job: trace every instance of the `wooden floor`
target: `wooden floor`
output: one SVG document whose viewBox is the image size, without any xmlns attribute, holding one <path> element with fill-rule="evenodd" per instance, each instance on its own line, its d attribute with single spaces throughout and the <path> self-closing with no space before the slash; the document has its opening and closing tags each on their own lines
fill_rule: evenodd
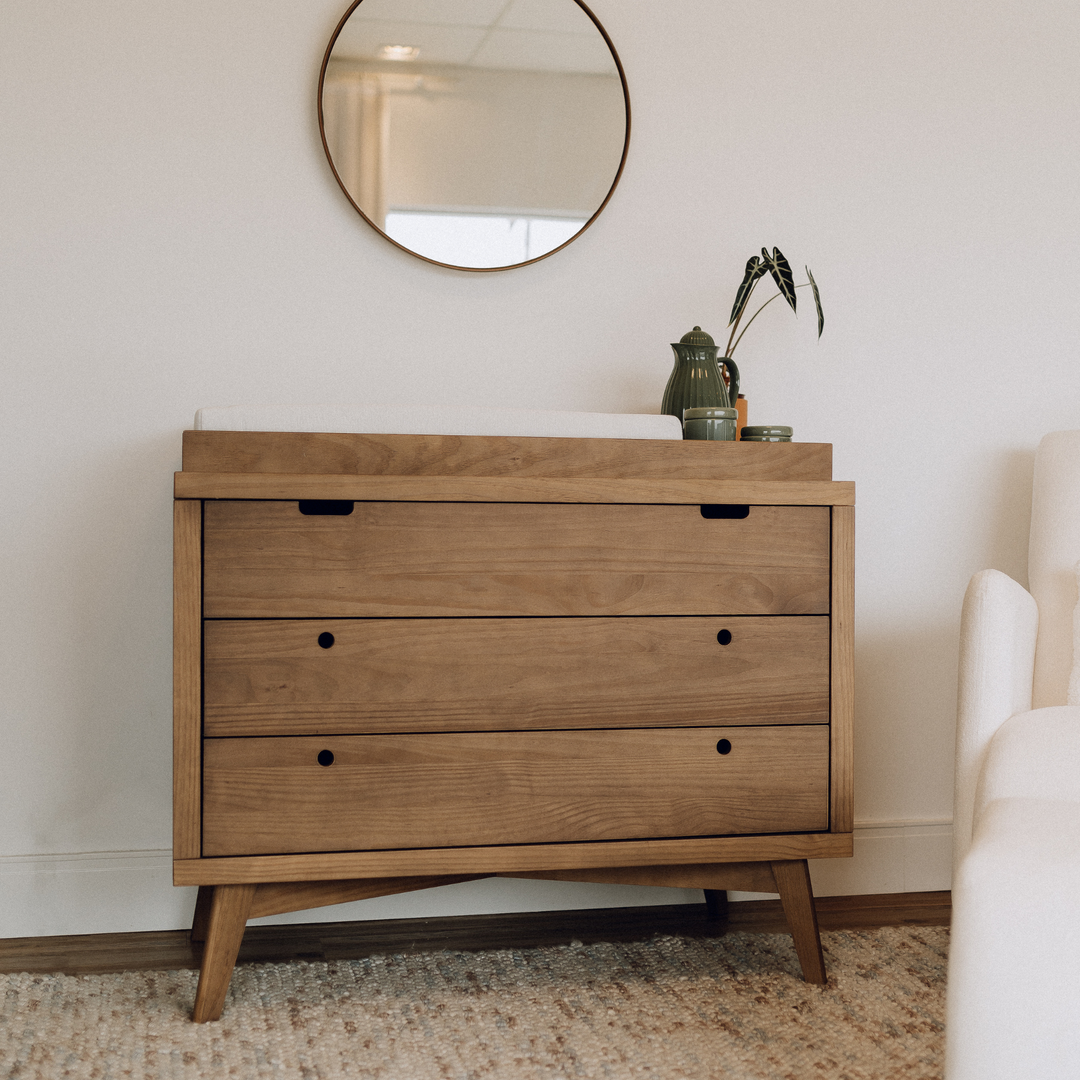
<svg viewBox="0 0 1080 1080">
<path fill-rule="evenodd" d="M 575 940 L 583 942 L 645 940 L 656 934 L 720 935 L 725 925 L 708 921 L 703 904 L 452 917 L 248 927 L 237 963 L 364 958 L 370 955 L 452 949 L 463 950 L 558 945 Z M 191 943 L 187 930 L 32 938 L 0 939 L 0 973 L 24 972 L 81 974 L 143 969 L 199 968 L 202 947 Z M 852 929 L 887 925 L 949 925 L 951 907 L 949 891 L 820 898 L 815 901 L 821 930 Z M 731 902 L 726 928 L 762 932 L 787 932 L 787 925 L 778 900 Z"/>
</svg>

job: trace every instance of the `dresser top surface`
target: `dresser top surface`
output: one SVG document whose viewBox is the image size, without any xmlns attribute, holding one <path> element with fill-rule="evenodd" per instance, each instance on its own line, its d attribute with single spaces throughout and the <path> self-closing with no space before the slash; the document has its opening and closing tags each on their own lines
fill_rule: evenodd
<svg viewBox="0 0 1080 1080">
<path fill-rule="evenodd" d="M 442 436 L 339 433 L 196 431 L 184 431 L 183 470 L 175 475 L 177 498 L 354 499 L 404 499 L 426 501 L 652 502 L 735 502 L 851 505 L 854 500 L 854 485 L 831 480 L 832 444 L 804 443 L 768 443 L 493 436 Z"/>
<path fill-rule="evenodd" d="M 188 431 L 183 435 L 183 471 L 196 473 L 295 474 L 370 476 L 456 476 L 568 478 L 825 481 L 832 480 L 832 444 L 723 442 L 689 440 L 368 434 L 307 432 Z"/>
</svg>

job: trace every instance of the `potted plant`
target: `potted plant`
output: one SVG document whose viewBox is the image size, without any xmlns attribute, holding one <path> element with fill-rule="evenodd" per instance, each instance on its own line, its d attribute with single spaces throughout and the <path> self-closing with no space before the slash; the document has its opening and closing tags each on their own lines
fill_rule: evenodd
<svg viewBox="0 0 1080 1080">
<path fill-rule="evenodd" d="M 807 282 L 796 285 L 790 265 L 779 249 L 774 247 L 771 254 L 763 247 L 760 257 L 754 256 L 747 262 L 743 280 L 738 290 L 729 323 L 730 334 L 723 356 L 711 336 L 696 326 L 677 343 L 671 344 L 677 358 L 663 395 L 661 411 L 684 420 L 686 409 L 709 408 L 734 408 L 738 411 L 737 431 L 746 424 L 746 402 L 739 394 L 740 374 L 731 355 L 751 324 L 771 302 L 781 295 L 796 312 L 796 289 L 807 287 L 812 289 L 817 313 L 819 338 L 823 329 L 824 321 L 818 288 L 810 270 L 806 268 Z M 742 325 L 749 301 L 758 282 L 766 273 L 770 273 L 779 291 L 763 303 Z"/>
<path fill-rule="evenodd" d="M 818 288 L 810 270 L 806 266 L 807 282 L 796 285 L 790 265 L 778 248 L 774 247 L 770 256 L 766 248 L 762 248 L 761 257 L 753 256 L 747 261 L 744 277 L 736 296 L 728 325 L 731 329 L 723 359 L 730 358 L 749 326 L 768 305 L 781 296 L 787 301 L 793 312 L 796 312 L 797 288 L 811 287 L 816 307 L 819 339 L 823 330 L 824 320 Z M 771 275 L 779 291 L 763 303 L 746 322 L 740 333 L 739 330 L 751 296 L 758 282 L 767 272 Z"/>
</svg>

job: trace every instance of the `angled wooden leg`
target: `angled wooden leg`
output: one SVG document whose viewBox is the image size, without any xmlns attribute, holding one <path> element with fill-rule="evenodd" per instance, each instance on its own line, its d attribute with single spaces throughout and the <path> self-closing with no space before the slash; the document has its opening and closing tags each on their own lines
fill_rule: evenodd
<svg viewBox="0 0 1080 1080">
<path fill-rule="evenodd" d="M 213 886 L 199 886 L 192 924 L 191 937 L 192 942 L 205 942 L 208 928 L 213 892 Z"/>
<path fill-rule="evenodd" d="M 826 984 L 827 980 L 807 860 L 773 861 L 771 865 L 783 908 L 789 924 L 805 981 L 818 984 Z"/>
<path fill-rule="evenodd" d="M 728 919 L 728 901 L 727 890 L 703 889 L 706 907 L 707 920 L 724 926 Z"/>
<path fill-rule="evenodd" d="M 219 885 L 213 887 L 213 895 L 195 1003 L 192 1018 L 197 1024 L 220 1018 L 229 984 L 256 890 L 256 885 Z"/>
</svg>

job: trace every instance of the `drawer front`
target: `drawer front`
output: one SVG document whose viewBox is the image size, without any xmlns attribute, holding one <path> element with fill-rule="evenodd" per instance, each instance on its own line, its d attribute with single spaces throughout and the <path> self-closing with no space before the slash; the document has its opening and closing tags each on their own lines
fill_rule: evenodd
<svg viewBox="0 0 1080 1080">
<path fill-rule="evenodd" d="M 389 849 L 820 831 L 828 828 L 828 727 L 791 726 L 648 730 L 474 733 L 470 734 L 214 739 L 204 741 L 203 856 Z"/>
<path fill-rule="evenodd" d="M 522 619 L 221 620 L 204 623 L 204 732 L 211 736 L 564 728 L 809 724 L 829 722 L 829 620 L 827 616 L 745 617 Z"/>
<path fill-rule="evenodd" d="M 829 613 L 830 508 L 813 506 L 753 506 L 745 519 L 705 519 L 699 506 L 469 503 L 357 503 L 349 516 L 301 515 L 298 502 L 226 501 L 206 502 L 204 540 L 204 614 L 211 618 L 672 615 Z"/>
</svg>

